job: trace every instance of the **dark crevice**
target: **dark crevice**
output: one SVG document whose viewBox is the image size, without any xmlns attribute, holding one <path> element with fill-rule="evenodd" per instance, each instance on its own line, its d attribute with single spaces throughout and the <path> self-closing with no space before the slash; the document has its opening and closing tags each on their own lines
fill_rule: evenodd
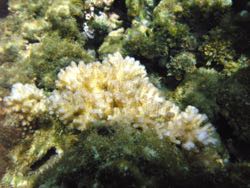
<svg viewBox="0 0 250 188">
<path fill-rule="evenodd" d="M 232 134 L 233 130 L 232 130 L 223 116 L 219 114 L 216 121 L 215 122 L 215 126 L 216 124 L 217 131 L 220 135 L 222 139 L 222 140 L 226 140 L 232 137 Z"/>
<path fill-rule="evenodd" d="M 38 169 L 42 166 L 48 161 L 50 160 L 52 156 L 57 155 L 56 149 L 57 148 L 54 147 L 50 148 L 44 156 L 40 159 L 33 163 L 30 167 L 31 171 L 34 171 Z"/>
<path fill-rule="evenodd" d="M 9 14 L 8 7 L 8 0 L 0 0 L 0 18 L 4 18 L 5 17 Z"/>
<path fill-rule="evenodd" d="M 223 143 L 227 149 L 229 153 L 229 158 L 230 162 L 235 163 L 244 160 L 249 160 L 250 152 L 248 148 L 249 148 L 249 144 L 242 142 L 239 140 L 238 140 L 237 136 L 233 134 L 233 131 L 231 127 L 223 116 L 219 114 L 219 115 L 215 123 L 215 124 L 217 131 L 218 132 Z"/>
<path fill-rule="evenodd" d="M 23 38 L 27 40 L 29 44 L 36 44 L 37 42 L 37 44 L 41 42 L 37 39 Z"/>
<path fill-rule="evenodd" d="M 148 74 L 157 73 L 162 79 L 161 78 L 161 83 L 162 85 L 167 87 L 168 89 L 173 90 L 181 83 L 181 80 L 175 80 L 177 79 L 173 76 L 171 77 L 166 75 L 167 71 L 166 67 L 161 66 L 158 62 L 160 61 L 160 58 L 148 59 L 147 59 L 143 57 L 138 56 L 134 56 L 136 60 L 138 60 L 144 65 L 146 69 Z M 169 58 L 165 61 L 169 62 L 170 61 Z"/>
<path fill-rule="evenodd" d="M 114 135 L 115 134 L 115 130 L 111 127 L 103 126 L 99 127 L 98 126 L 97 131 L 98 135 L 105 136 L 109 137 Z"/>
<path fill-rule="evenodd" d="M 233 0 L 232 3 L 233 1 L 233 6 L 232 6 L 234 11 L 237 12 L 239 12 L 245 8 L 248 3 L 248 0 Z"/>
<path fill-rule="evenodd" d="M 229 142 L 230 139 L 231 141 L 232 135 L 232 130 L 228 124 L 228 123 L 225 119 L 221 114 L 219 114 L 215 122 L 215 124 L 217 131 L 218 132 L 223 143 L 226 147 L 229 152 L 229 159 L 231 162 L 235 162 L 237 160 L 235 156 L 232 151 L 232 148 Z"/>
<path fill-rule="evenodd" d="M 131 21 L 127 13 L 127 9 L 126 5 L 125 0 L 115 0 L 111 8 L 111 12 L 113 12 L 117 14 L 118 16 L 119 14 L 120 20 L 123 20 L 123 26 L 125 29 L 131 27 Z"/>
</svg>

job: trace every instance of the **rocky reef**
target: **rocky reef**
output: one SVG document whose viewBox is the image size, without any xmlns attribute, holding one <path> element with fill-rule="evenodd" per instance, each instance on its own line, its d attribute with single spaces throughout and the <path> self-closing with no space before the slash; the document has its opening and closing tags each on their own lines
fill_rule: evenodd
<svg viewBox="0 0 250 188">
<path fill-rule="evenodd" d="M 245 0 L 63 0 L 9 0 L 0 11 L 0 151 L 4 152 L 0 160 L 0 177 L 3 172 L 0 186 L 5 187 L 29 188 L 36 187 L 172 187 L 176 188 L 187 187 L 249 187 L 250 167 L 250 95 L 249 46 L 250 1 Z M 7 135 L 13 135 L 13 140 L 9 140 Z"/>
</svg>

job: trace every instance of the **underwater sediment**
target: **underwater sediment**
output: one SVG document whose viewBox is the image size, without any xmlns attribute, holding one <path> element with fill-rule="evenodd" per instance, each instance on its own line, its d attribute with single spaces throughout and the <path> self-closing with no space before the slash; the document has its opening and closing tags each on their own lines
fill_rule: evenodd
<svg viewBox="0 0 250 188">
<path fill-rule="evenodd" d="M 250 43 L 250 1 L 246 0 L 64 0 L 10 0 L 0 2 L 0 153 L 0 187 L 32 188 L 67 187 L 184 187 L 237 187 L 242 188 L 250 186 L 250 71 L 249 67 Z"/>
</svg>

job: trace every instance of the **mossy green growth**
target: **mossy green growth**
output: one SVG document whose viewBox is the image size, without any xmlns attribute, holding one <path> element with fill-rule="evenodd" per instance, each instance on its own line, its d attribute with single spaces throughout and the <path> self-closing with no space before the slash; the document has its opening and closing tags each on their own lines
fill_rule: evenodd
<svg viewBox="0 0 250 188">
<path fill-rule="evenodd" d="M 124 28 L 120 28 L 120 29 L 115 30 L 109 33 L 107 37 L 105 39 L 101 46 L 99 47 L 98 52 L 101 57 L 106 56 L 104 55 L 110 54 L 116 51 L 122 53 L 120 54 L 126 55 L 124 51 L 124 40 L 123 42 L 124 36 Z"/>
<path fill-rule="evenodd" d="M 27 66 L 21 66 L 20 63 L 15 64 L 9 63 L 2 63 L 4 64 L 0 65 L 0 73 L 1 71 L 0 78 L 0 98 L 2 98 L 8 95 L 13 84 L 18 83 L 16 82 L 25 83 L 33 83 L 34 81 L 34 79 L 30 73 L 27 68 Z"/>
<path fill-rule="evenodd" d="M 168 35 L 167 34 L 163 34 L 163 32 L 154 32 L 152 27 L 149 26 L 150 22 L 146 20 L 141 21 L 141 22 L 134 20 L 131 28 L 127 29 L 126 33 L 124 46 L 127 53 L 132 55 L 134 56 L 138 56 L 138 55 L 148 59 L 152 59 L 157 57 L 166 56 L 168 55 L 169 51 L 169 42 L 167 39 Z"/>
<path fill-rule="evenodd" d="M 167 57 L 171 54 L 168 51 L 178 49 L 194 49 L 196 46 L 196 42 L 195 38 L 189 31 L 189 27 L 186 25 L 178 21 L 177 16 L 178 12 L 182 11 L 180 2 L 176 7 L 170 2 L 175 3 L 176 1 L 167 2 L 163 0 L 156 6 L 156 2 L 153 3 L 150 1 L 146 3 L 146 1 L 127 1 L 128 6 L 128 10 L 134 10 L 129 6 L 142 6 L 142 4 L 150 4 L 150 10 L 147 9 L 147 5 L 140 9 L 140 11 L 146 11 L 148 16 L 143 16 L 137 15 L 142 13 L 133 13 L 137 16 L 132 17 L 131 23 L 131 27 L 126 30 L 121 38 L 123 38 L 122 42 L 119 40 L 111 40 L 112 36 L 108 36 L 104 41 L 105 44 L 108 39 L 118 43 L 120 48 L 122 46 L 123 50 L 122 51 L 127 54 L 133 56 L 138 56 L 150 60 L 159 58 L 163 57 Z"/>
<path fill-rule="evenodd" d="M 31 20 L 23 21 L 20 32 L 22 36 L 25 40 L 27 40 L 31 42 L 35 42 L 40 41 L 44 34 L 45 33 L 49 30 L 51 25 L 44 19 L 29 19 Z"/>
<path fill-rule="evenodd" d="M 199 154 L 184 152 L 173 144 L 167 140 L 160 140 L 153 130 L 140 131 L 132 127 L 116 125 L 112 126 L 97 124 L 81 133 L 62 130 L 59 122 L 54 122 L 52 127 L 49 125 L 35 133 L 34 136 L 27 138 L 17 146 L 11 153 L 13 164 L 2 180 L 3 185 L 21 188 L 26 188 L 39 187 L 43 188 L 52 187 L 63 187 L 67 188 L 76 187 L 153 187 L 201 187 L 225 187 L 225 180 L 227 186 L 234 185 L 246 185 L 249 169 L 249 163 L 221 166 L 213 166 L 210 162 L 218 159 L 212 148 L 208 148 Z"/>
<path fill-rule="evenodd" d="M 69 38 L 76 39 L 80 41 L 83 40 L 80 29 L 81 28 L 78 24 L 77 20 L 82 19 L 83 15 L 84 6 L 84 2 L 80 0 L 58 0 L 52 1 L 44 0 L 24 1 L 10 0 L 9 4 L 9 8 L 12 13 L 16 15 L 17 18 L 22 19 L 22 23 L 20 23 L 20 34 L 25 38 L 30 41 L 40 41 L 44 36 L 48 32 L 52 32 L 56 31 L 63 37 Z"/>
<path fill-rule="evenodd" d="M 140 56 L 147 59 L 155 59 L 163 57 L 167 57 L 170 55 L 169 52 L 171 49 L 182 48 L 188 48 L 193 45 L 191 43 L 193 42 L 187 28 L 183 28 L 183 29 L 180 33 L 173 36 L 169 32 L 167 27 L 158 26 L 154 21 L 144 20 L 140 21 L 134 20 L 132 22 L 132 27 L 127 29 L 125 33 L 124 42 L 124 49 L 132 56 Z"/>
<path fill-rule="evenodd" d="M 214 120 L 215 117 L 219 110 L 219 108 L 216 102 L 216 97 L 218 89 L 220 85 L 220 81 L 222 77 L 218 72 L 213 69 L 212 69 L 198 68 L 200 69 L 196 69 L 193 73 L 189 73 L 187 74 L 182 82 L 170 96 L 173 100 L 177 102 L 183 107 L 190 105 L 196 106 L 201 112 L 207 114 L 210 120 Z"/>
<path fill-rule="evenodd" d="M 216 26 L 217 25 L 219 25 L 221 20 L 231 9 L 232 4 L 233 4 L 232 0 L 188 0 L 190 1 L 181 0 L 183 8 L 185 11 L 183 13 L 183 17 L 186 17 L 185 22 L 196 31 L 201 32 L 205 30 L 209 30 Z"/>
<path fill-rule="evenodd" d="M 167 75 L 170 76 L 176 76 L 174 77 L 178 80 L 181 80 L 185 75 L 187 73 L 192 73 L 196 68 L 196 60 L 195 55 L 189 52 L 182 52 L 176 55 L 177 56 L 172 57 L 169 63 L 166 63 L 166 66 L 168 73 Z"/>
<path fill-rule="evenodd" d="M 21 23 L 24 21 L 18 17 L 14 15 L 10 15 L 4 19 L 1 19 L 0 26 L 0 64 L 6 63 L 10 63 L 18 61 L 19 63 L 21 59 L 22 59 L 26 49 L 26 45 L 28 44 L 28 41 L 23 38 L 20 32 L 21 32 Z"/>
<path fill-rule="evenodd" d="M 227 16 L 223 21 L 222 27 L 217 27 L 209 31 L 208 35 L 203 35 L 203 40 L 204 40 L 201 44 L 198 49 L 199 55 L 201 59 L 199 66 L 216 69 L 217 71 L 229 76 L 241 69 L 247 66 L 247 54 L 237 52 L 237 47 L 235 47 L 237 43 L 239 43 L 238 39 L 242 41 L 241 36 L 237 36 L 237 32 L 236 27 L 226 21 L 228 18 Z"/>
<path fill-rule="evenodd" d="M 20 37 L 16 35 L 12 35 L 10 39 L 10 37 L 2 37 L 0 41 L 0 64 L 7 63 L 7 62 L 11 63 L 13 62 L 20 61 L 20 59 L 21 59 L 25 49 L 26 41 L 24 40 Z"/>
<path fill-rule="evenodd" d="M 165 59 L 168 61 L 170 58 L 175 56 L 182 51 L 189 51 L 199 58 L 203 56 L 204 61 L 212 61 L 215 56 L 217 61 L 219 58 L 221 65 L 223 60 L 232 60 L 234 57 L 232 46 L 225 38 L 220 40 L 221 44 L 224 48 L 221 53 L 218 49 L 216 44 L 206 48 L 208 52 L 203 52 L 203 50 L 198 51 L 198 46 L 202 44 L 201 49 L 210 41 L 210 38 L 206 40 L 203 36 L 209 32 L 213 27 L 211 26 L 208 28 L 199 27 L 202 23 L 196 23 L 189 21 L 192 16 L 198 19 L 195 15 L 189 15 L 192 13 L 193 7 L 205 8 L 198 13 L 206 15 L 208 22 L 214 17 L 209 14 L 212 12 L 222 13 L 229 10 L 231 3 L 229 2 L 216 0 L 208 1 L 192 1 L 188 2 L 179 0 L 163 0 L 154 2 L 148 1 L 126 1 L 129 15 L 131 16 L 131 26 L 127 28 L 124 34 L 120 34 L 119 41 L 116 35 L 113 40 L 111 34 L 105 39 L 100 51 L 102 56 L 111 51 L 115 45 L 116 42 L 119 47 L 118 50 L 123 52 L 128 55 L 139 57 L 143 59 L 156 61 L 154 63 L 158 63 L 159 59 Z M 220 24 L 219 23 L 223 17 L 221 13 L 215 26 Z M 107 41 L 112 41 L 111 48 L 110 50 L 107 42 Z M 209 54 L 209 56 L 204 55 L 204 53 Z M 105 46 L 107 50 L 105 52 L 104 47 Z M 203 64 L 202 66 L 207 66 Z"/>
<path fill-rule="evenodd" d="M 232 144 L 236 151 L 238 151 L 240 155 L 249 159 L 250 154 L 248 149 L 250 145 L 250 87 L 249 89 L 250 81 L 250 66 L 239 71 L 233 76 L 222 83 L 219 91 L 217 97 L 217 101 L 219 105 L 221 114 L 227 122 L 228 127 L 223 127 L 227 129 L 227 131 L 231 133 Z"/>
<path fill-rule="evenodd" d="M 109 14 L 111 15 L 107 15 L 107 13 L 103 12 L 99 12 L 99 14 L 96 14 L 93 19 L 89 21 L 88 25 L 97 32 L 104 35 L 105 34 L 109 32 L 111 32 L 116 29 L 117 29 L 122 26 L 122 22 L 119 18 L 119 15 L 118 15 L 114 13 Z"/>
<path fill-rule="evenodd" d="M 49 21 L 51 25 L 51 29 L 58 32 L 62 37 L 78 40 L 83 40 L 83 37 L 80 30 L 81 26 L 77 24 L 77 19 L 82 19 L 83 15 L 83 8 L 84 4 L 82 1 L 78 0 L 73 1 L 67 0 L 62 0 L 64 1 L 58 0 L 54 1 L 53 2 L 53 3 L 48 9 L 45 15 L 47 20 Z"/>
<path fill-rule="evenodd" d="M 34 17 L 36 16 L 41 17 L 46 13 L 48 6 L 52 5 L 51 4 L 51 2 L 47 0 L 34 0 L 30 1 L 18 0 L 9 0 L 8 4 L 9 6 L 9 10 L 12 12 L 18 13 L 20 15 L 17 15 L 23 18 L 27 16 Z"/>
<path fill-rule="evenodd" d="M 78 22 L 82 20 L 85 4 L 82 0 L 60 0 L 52 1 L 44 0 L 40 1 L 36 0 L 32 1 L 9 0 L 9 8 L 11 13 L 0 25 L 1 32 L 0 47 L 0 63 L 5 65 L 1 67 L 9 67 L 10 70 L 0 76 L 1 93 L 5 93 L 10 88 L 3 88 L 10 83 L 21 82 L 26 81 L 25 77 L 27 77 L 33 82 L 35 81 L 38 87 L 48 90 L 53 90 L 56 76 L 60 69 L 70 64 L 71 61 L 78 61 L 82 60 L 86 62 L 92 61 L 94 58 L 84 50 L 85 45 L 84 36 L 81 31 L 82 27 Z M 20 69 L 18 76 L 11 76 L 17 73 L 12 71 Z M 20 80 L 16 79 L 19 75 Z M 32 82 L 29 80 L 25 83 Z M 5 75 L 11 75 L 8 77 Z"/>
<path fill-rule="evenodd" d="M 154 20 L 155 24 L 165 28 L 169 33 L 171 36 L 176 37 L 187 31 L 187 29 L 185 25 L 178 22 L 178 18 L 180 18 L 180 13 L 184 11 L 182 6 L 181 3 L 176 0 L 162 0 L 157 6 L 154 10 Z"/>
<path fill-rule="evenodd" d="M 205 62 L 205 66 L 218 68 L 223 69 L 226 65 L 228 62 L 232 62 L 235 58 L 236 55 L 234 49 L 233 51 L 232 42 L 229 40 L 223 39 L 223 31 L 219 29 L 215 29 L 210 32 L 209 35 L 204 36 L 204 40 L 203 44 L 199 47 L 199 51 L 200 51 Z"/>
<path fill-rule="evenodd" d="M 47 36 L 38 44 L 33 46 L 30 53 L 29 57 L 25 61 L 26 64 L 31 67 L 31 71 L 37 79 L 36 81 L 38 86 L 49 90 L 54 89 L 54 85 L 56 78 L 57 74 L 60 70 L 68 65 L 73 61 L 79 62 L 81 60 L 87 63 L 93 60 L 93 57 L 86 52 L 80 44 L 74 41 L 68 39 L 62 38 L 55 33 L 49 36 Z"/>
<path fill-rule="evenodd" d="M 37 179 L 35 186 L 40 187 L 113 187 L 123 186 L 130 187 L 159 187 L 165 185 L 178 186 L 180 182 L 185 181 L 189 169 L 184 157 L 178 148 L 166 140 L 160 140 L 155 133 L 150 130 L 143 132 L 127 126 L 112 126 L 97 125 L 85 131 L 81 136 L 79 143 L 75 145 L 67 151 L 60 161 L 52 168 L 48 169 L 44 174 Z"/>
<path fill-rule="evenodd" d="M 128 11 L 127 12 L 130 17 L 136 17 L 142 19 L 144 19 L 149 18 L 152 13 L 152 11 L 155 5 L 155 1 L 153 0 L 125 0 Z"/>
</svg>

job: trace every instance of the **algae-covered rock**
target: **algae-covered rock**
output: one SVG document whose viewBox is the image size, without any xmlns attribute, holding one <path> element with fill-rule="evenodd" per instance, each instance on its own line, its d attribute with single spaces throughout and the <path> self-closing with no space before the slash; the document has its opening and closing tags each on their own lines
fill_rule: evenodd
<svg viewBox="0 0 250 188">
<path fill-rule="evenodd" d="M 111 53 L 115 51 L 120 52 L 122 54 L 124 54 L 124 48 L 123 50 L 124 44 L 123 40 L 124 38 L 124 28 L 119 28 L 121 29 L 118 29 L 109 33 L 107 37 L 106 37 L 104 41 L 98 50 L 99 54 L 102 56 L 104 56 Z"/>
<path fill-rule="evenodd" d="M 152 11 L 155 5 L 156 4 L 154 0 L 126 0 L 126 5 L 128 9 L 128 15 L 132 17 L 140 17 L 141 19 L 148 18 L 149 18 L 150 14 L 152 14 Z"/>
<path fill-rule="evenodd" d="M 37 44 L 32 48 L 29 56 L 25 59 L 25 63 L 31 68 L 31 73 L 33 73 L 37 80 L 38 86 L 47 89 L 53 89 L 56 76 L 60 69 L 65 67 L 71 63 L 71 61 L 76 61 L 83 60 L 88 63 L 92 58 L 82 47 L 79 43 L 68 39 L 63 39 L 56 34 L 52 34 L 51 36 L 47 36 L 42 39 L 41 43 Z"/>
<path fill-rule="evenodd" d="M 161 31 L 154 32 L 152 27 L 149 26 L 150 22 L 146 20 L 140 21 L 141 22 L 134 20 L 132 23 L 132 27 L 126 30 L 127 35 L 125 38 L 125 48 L 129 55 L 130 54 L 144 57 L 148 59 L 151 59 L 163 56 L 167 56 L 169 52 L 169 43 L 167 39 L 167 33 L 165 34 Z"/>
<path fill-rule="evenodd" d="M 39 41 L 47 32 L 56 31 L 62 36 L 82 40 L 80 32 L 80 27 L 78 26 L 77 19 L 83 18 L 84 2 L 77 0 L 58 0 L 54 1 L 42 0 L 43 1 L 35 0 L 30 2 L 26 1 L 10 0 L 9 4 L 9 8 L 11 12 L 15 14 L 17 17 L 22 19 L 24 21 L 20 25 L 21 29 L 21 33 L 24 37 L 30 41 Z"/>
<path fill-rule="evenodd" d="M 195 58 L 194 54 L 187 52 L 183 52 L 179 54 L 178 54 L 174 57 L 172 57 L 170 63 L 166 63 L 166 65 L 168 73 L 167 75 L 170 76 L 176 76 L 174 77 L 178 80 L 182 79 L 185 75 L 187 73 L 192 73 L 196 68 L 196 58 Z"/>
<path fill-rule="evenodd" d="M 217 29 L 210 31 L 209 35 L 204 36 L 205 41 L 203 43 L 199 48 L 202 54 L 202 56 L 205 62 L 206 66 L 210 67 L 214 67 L 223 69 L 225 65 L 229 62 L 234 60 L 235 56 L 235 52 L 232 47 L 232 41 L 228 40 L 222 38 L 223 34 L 221 30 Z"/>
<path fill-rule="evenodd" d="M 230 61 L 234 59 L 234 51 L 232 47 L 232 43 L 225 37 L 218 36 L 214 33 L 213 37 L 222 38 L 218 41 L 212 42 L 211 38 L 205 37 L 210 31 L 224 19 L 224 13 L 230 11 L 231 1 L 221 1 L 217 0 L 207 1 L 195 1 L 163 0 L 158 2 L 144 1 L 126 1 L 129 17 L 130 15 L 130 24 L 123 34 L 120 34 L 118 39 L 117 35 L 110 34 L 104 41 L 100 51 L 101 55 L 110 51 L 115 46 L 119 46 L 118 50 L 126 54 L 139 57 L 154 62 L 156 67 L 157 66 L 162 63 L 162 58 L 167 66 L 171 57 L 174 57 L 183 52 L 193 53 L 194 58 L 201 59 L 205 62 L 198 63 L 205 67 L 206 65 L 206 61 L 214 61 L 214 59 L 220 63 L 218 64 L 227 64 L 223 61 Z M 202 17 L 206 18 L 205 24 L 210 26 L 204 28 L 202 23 L 193 21 Z M 185 72 L 186 66 L 180 64 L 179 70 L 176 77 L 180 77 L 180 72 Z M 209 25 L 214 16 L 216 15 L 216 21 Z M 107 46 L 107 41 L 112 41 L 111 47 Z M 109 49 L 105 51 L 104 49 Z"/>
<path fill-rule="evenodd" d="M 155 22 L 158 25 L 164 28 L 168 31 L 171 36 L 176 37 L 179 35 L 181 35 L 187 31 L 188 29 L 186 25 L 179 22 L 178 21 L 178 17 L 179 19 L 181 14 L 184 11 L 181 3 L 176 0 L 169 0 L 171 1 L 166 0 L 162 0 L 157 6 L 154 10 Z"/>
<path fill-rule="evenodd" d="M 60 123 L 51 119 L 47 119 L 39 122 L 41 128 L 18 144 L 10 153 L 10 157 L 12 164 L 5 175 L 2 180 L 4 186 L 10 186 L 20 188 L 45 187 L 115 187 L 119 186 L 134 187 L 150 187 L 155 186 L 159 187 L 167 185 L 169 187 L 184 187 L 192 185 L 196 185 L 196 178 L 201 172 L 207 175 L 212 175 L 222 168 L 224 164 L 221 151 L 214 147 L 208 147 L 199 152 L 189 152 L 177 147 L 169 139 L 160 139 L 153 129 L 144 130 L 144 131 L 125 125 L 109 125 L 101 123 L 96 123 L 81 133 L 78 131 L 64 129 Z M 200 171 L 196 171 L 197 167 Z"/>
<path fill-rule="evenodd" d="M 53 89 L 54 82 L 56 75 L 60 68 L 67 66 L 73 60 L 77 61 L 81 59 L 86 61 L 94 59 L 88 54 L 84 48 L 85 41 L 81 24 L 84 14 L 85 4 L 81 1 L 66 0 L 60 1 L 51 1 L 45 0 L 39 1 L 35 0 L 30 2 L 25 1 L 9 0 L 9 6 L 10 14 L 0 25 L 1 30 L 0 47 L 0 62 L 8 72 L 0 76 L 1 93 L 7 93 L 9 88 L 5 88 L 9 83 L 22 82 L 27 76 L 29 82 L 36 82 L 39 87 L 43 87 L 47 90 Z M 16 74 L 17 69 L 20 74 Z M 19 77 L 21 81 L 18 81 L 17 77 Z"/>
<path fill-rule="evenodd" d="M 192 73 L 187 74 L 182 82 L 171 95 L 173 99 L 174 100 L 179 102 L 183 106 L 192 105 L 196 106 L 204 113 L 206 113 L 211 120 L 215 120 L 215 118 L 218 112 L 219 112 L 219 108 L 216 102 L 217 91 L 219 87 L 222 76 L 216 71 L 213 69 L 198 68 L 200 69 L 197 69 Z"/>
<path fill-rule="evenodd" d="M 167 139 L 160 140 L 157 135 L 153 130 L 141 131 L 128 126 L 118 125 L 114 125 L 96 124 L 82 133 L 72 132 L 70 134 L 65 132 L 56 133 L 55 128 L 43 129 L 35 134 L 32 138 L 26 140 L 14 149 L 12 153 L 13 165 L 3 179 L 4 185 L 11 185 L 14 187 L 91 187 L 151 187 L 185 187 L 189 186 L 193 187 L 217 185 L 212 178 L 220 179 L 225 177 L 215 176 L 224 170 L 224 165 L 214 165 L 217 158 L 214 154 L 213 150 L 209 149 L 205 152 L 198 154 L 189 154 L 178 148 Z"/>
<path fill-rule="evenodd" d="M 12 166 L 7 172 L 3 178 L 2 181 L 4 185 L 13 187 L 28 188 L 32 187 L 36 179 L 45 171 L 50 167 L 54 165 L 56 161 L 60 159 L 65 151 L 70 148 L 77 138 L 70 133 L 65 134 L 63 130 L 59 128 L 58 122 L 52 120 L 48 121 L 48 120 L 40 124 L 44 124 L 42 129 L 40 129 L 30 136 L 25 139 L 10 152 L 10 158 L 12 162 Z"/>
<path fill-rule="evenodd" d="M 20 37 L 16 35 L 12 35 L 11 38 L 5 36 L 1 37 L 0 42 L 0 64 L 7 63 L 18 61 L 21 59 L 26 47 L 27 42 L 23 39 Z"/>
<path fill-rule="evenodd" d="M 0 66 L 0 73 L 1 71 L 0 78 L 0 98 L 4 98 L 3 97 L 8 95 L 13 84 L 18 83 L 16 82 L 27 83 L 34 83 L 34 79 L 27 69 L 27 67 L 25 66 L 18 66 L 21 64 L 13 64 L 5 63 L 1 65 Z M 17 73 L 18 71 L 18 75 Z"/>
<path fill-rule="evenodd" d="M 150 130 L 142 132 L 129 127 L 119 126 L 119 125 L 110 127 L 108 126 L 98 125 L 83 133 L 80 138 L 80 141 L 65 153 L 61 160 L 52 168 L 48 169 L 46 173 L 37 179 L 35 186 L 46 187 L 93 187 L 115 187 L 119 186 L 134 187 L 149 187 L 154 186 L 158 187 L 166 185 L 176 186 L 186 179 L 187 174 L 189 170 L 188 166 L 180 150 L 178 149 L 168 141 L 158 139 L 156 134 Z"/>
</svg>

